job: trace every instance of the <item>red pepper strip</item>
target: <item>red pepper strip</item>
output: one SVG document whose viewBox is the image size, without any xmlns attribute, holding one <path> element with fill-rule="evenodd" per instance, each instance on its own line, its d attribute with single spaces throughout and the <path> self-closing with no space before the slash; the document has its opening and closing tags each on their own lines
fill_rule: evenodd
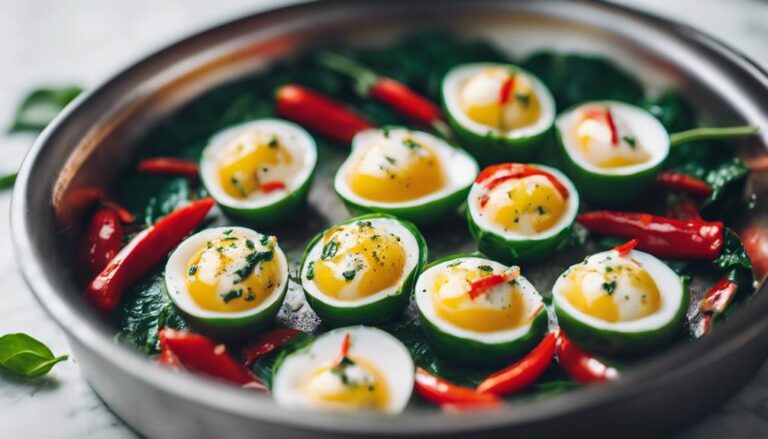
<svg viewBox="0 0 768 439">
<path fill-rule="evenodd" d="M 477 391 L 481 393 L 490 393 L 500 396 L 504 396 L 518 392 L 530 386 L 542 375 L 549 365 L 555 353 L 556 342 L 556 338 L 553 333 L 549 333 L 542 340 L 530 353 L 514 364 L 491 375 L 479 384 Z"/>
<path fill-rule="evenodd" d="M 175 370 L 180 370 L 184 368 L 176 354 L 171 351 L 167 346 L 164 335 L 162 338 L 160 335 L 161 332 L 158 332 L 159 342 L 160 342 L 161 352 L 159 356 L 157 357 L 156 362 L 161 365 L 168 367 Z"/>
<path fill-rule="evenodd" d="M 765 226 L 759 225 L 755 225 L 744 230 L 740 235 L 746 251 L 752 261 L 754 273 L 757 279 L 761 280 L 768 275 L 768 230 Z"/>
<path fill-rule="evenodd" d="M 82 266 L 88 278 L 92 278 L 101 272 L 119 251 L 122 245 L 123 233 L 121 222 L 118 214 L 113 210 L 109 208 L 100 208 L 92 216 L 85 234 L 80 256 Z"/>
<path fill-rule="evenodd" d="M 695 220 L 680 220 L 640 213 L 609 211 L 596 211 L 579 215 L 577 221 L 583 226 L 592 232 L 628 238 L 638 238 L 637 248 L 663 258 L 713 260 L 720 254 L 723 246 L 724 227 L 722 222 L 710 222 Z"/>
<path fill-rule="evenodd" d="M 188 160 L 170 157 L 159 157 L 141 160 L 138 165 L 138 172 L 142 173 L 168 175 L 184 177 L 191 179 L 195 179 L 199 178 L 199 171 L 197 163 Z"/>
<path fill-rule="evenodd" d="M 115 202 L 105 199 L 101 201 L 101 205 L 114 211 L 118 216 L 123 223 L 128 224 L 135 222 L 135 216 L 125 208 Z"/>
<path fill-rule="evenodd" d="M 270 331 L 258 335 L 245 346 L 242 351 L 242 357 L 244 358 L 246 366 L 250 366 L 258 359 L 272 352 L 292 339 L 302 331 L 292 328 L 277 328 Z"/>
<path fill-rule="evenodd" d="M 555 176 L 548 172 L 537 167 L 519 163 L 501 163 L 503 164 L 492 165 L 485 168 L 477 177 L 475 183 L 485 183 L 487 189 L 490 190 L 507 180 L 517 178 L 522 178 L 535 175 L 540 175 L 546 177 L 553 186 L 563 197 L 567 199 L 569 195 L 568 189 Z M 503 173 L 503 175 L 496 175 Z"/>
<path fill-rule="evenodd" d="M 376 82 L 370 89 L 371 96 L 380 101 L 392 107 L 395 111 L 414 122 L 426 125 L 431 125 L 437 121 L 443 121 L 444 117 L 438 106 L 400 82 L 389 78 L 380 78 Z"/>
<path fill-rule="evenodd" d="M 223 344 L 219 344 L 208 338 L 192 332 L 174 330 L 166 328 L 159 331 L 159 339 L 164 350 L 168 350 L 174 354 L 185 369 L 239 385 L 247 385 L 258 381 L 247 369 L 238 363 L 227 353 L 226 348 Z"/>
<path fill-rule="evenodd" d="M 499 285 L 512 280 L 518 277 L 520 273 L 520 267 L 515 267 L 502 274 L 492 274 L 479 279 L 475 280 L 470 283 L 470 289 L 468 293 L 471 299 L 475 299 L 493 288 Z"/>
<path fill-rule="evenodd" d="M 682 198 L 674 204 L 668 206 L 667 213 L 669 217 L 684 220 L 702 220 L 697 206 L 690 200 L 686 198 Z"/>
<path fill-rule="evenodd" d="M 719 282 L 714 285 L 705 295 L 700 305 L 700 311 L 704 314 L 722 314 L 727 308 L 738 289 L 738 285 L 729 279 L 727 278 L 722 278 Z"/>
<path fill-rule="evenodd" d="M 634 239 L 614 247 L 613 250 L 617 252 L 621 256 L 625 256 L 630 252 L 636 247 L 638 243 L 638 239 Z"/>
<path fill-rule="evenodd" d="M 215 202 L 212 198 L 206 198 L 192 203 L 173 212 L 159 220 L 153 225 L 138 233 L 110 262 L 91 282 L 86 289 L 86 297 L 99 311 L 110 312 L 117 308 L 124 290 L 147 273 L 166 256 L 181 240 L 201 223 Z"/>
<path fill-rule="evenodd" d="M 595 382 L 612 380 L 619 377 L 619 373 L 615 368 L 605 365 L 599 360 L 593 357 L 579 348 L 569 339 L 565 335 L 560 329 L 556 332 L 557 342 L 557 358 L 559 363 L 571 379 L 584 384 Z"/>
<path fill-rule="evenodd" d="M 516 77 L 515 75 L 510 75 L 502 84 L 498 98 L 498 102 L 500 105 L 504 105 L 509 102 L 511 94 L 514 89 Z"/>
<path fill-rule="evenodd" d="M 268 181 L 270 182 L 266 182 L 262 183 L 260 188 L 262 192 L 266 193 L 270 193 L 276 190 L 279 190 L 287 188 L 286 187 L 285 183 L 281 181 Z"/>
<path fill-rule="evenodd" d="M 489 407 L 498 405 L 501 401 L 494 393 L 479 393 L 475 389 L 468 387 L 458 386 L 431 374 L 422 368 L 418 367 L 415 374 L 415 388 L 419 395 L 428 401 L 441 406 L 448 405 L 452 407 Z"/>
<path fill-rule="evenodd" d="M 700 337 L 710 332 L 713 323 L 714 317 L 713 315 L 702 315 L 695 332 L 696 336 Z"/>
<path fill-rule="evenodd" d="M 338 367 L 348 355 L 350 346 L 350 333 L 345 333 L 339 352 L 333 362 L 331 367 Z"/>
<path fill-rule="evenodd" d="M 619 141 L 618 136 L 618 131 L 614 119 L 610 110 L 607 106 L 605 110 L 605 115 L 607 123 L 611 133 L 611 143 L 614 145 L 618 145 Z"/>
<path fill-rule="evenodd" d="M 309 129 L 338 142 L 349 143 L 358 132 L 375 127 L 371 123 L 341 104 L 321 94 L 301 86 L 291 84 L 280 87 L 276 95 L 277 111 L 280 116 L 293 121 Z"/>
<path fill-rule="evenodd" d="M 657 175 L 655 183 L 659 186 L 671 190 L 679 190 L 698 197 L 707 197 L 711 194 L 713 190 L 711 186 L 703 180 L 681 173 L 664 171 Z"/>
</svg>

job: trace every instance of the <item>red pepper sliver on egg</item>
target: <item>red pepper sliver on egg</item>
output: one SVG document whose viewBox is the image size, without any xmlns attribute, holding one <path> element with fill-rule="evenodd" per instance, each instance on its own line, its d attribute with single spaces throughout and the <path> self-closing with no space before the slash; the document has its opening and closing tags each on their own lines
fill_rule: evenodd
<svg viewBox="0 0 768 439">
<path fill-rule="evenodd" d="M 613 250 L 617 252 L 620 256 L 624 256 L 630 252 L 636 247 L 638 243 L 638 239 L 632 239 L 632 240 L 614 247 Z"/>
<path fill-rule="evenodd" d="M 199 176 L 198 164 L 189 160 L 170 157 L 158 157 L 146 159 L 140 161 L 137 168 L 138 172 L 142 173 L 166 175 L 178 176 L 196 180 Z"/>
<path fill-rule="evenodd" d="M 164 259 L 173 248 L 177 245 L 193 230 L 201 223 L 215 202 L 212 198 L 205 198 L 191 203 L 170 213 L 136 235 L 87 286 L 85 293 L 86 298 L 98 309 L 103 312 L 110 312 L 115 310 L 120 302 L 123 293 L 128 287 L 147 273 L 157 264 Z"/>
<path fill-rule="evenodd" d="M 569 194 L 568 190 L 563 183 L 550 173 L 537 167 L 519 163 L 503 163 L 500 164 L 488 166 L 479 173 L 475 181 L 477 183 L 484 184 L 489 191 L 507 180 L 526 177 L 536 175 L 544 176 L 561 195 L 567 200 Z"/>
<path fill-rule="evenodd" d="M 534 383 L 544 372 L 552 361 L 555 352 L 556 344 L 556 338 L 553 333 L 549 333 L 542 340 L 532 351 L 520 360 L 510 366 L 491 375 L 479 384 L 477 391 L 481 393 L 490 393 L 502 396 L 513 394 L 525 389 Z"/>
<path fill-rule="evenodd" d="M 613 211 L 594 211 L 582 214 L 577 217 L 577 222 L 592 232 L 638 240 L 637 249 L 648 252 L 661 258 L 708 260 L 713 260 L 719 256 L 724 244 L 724 226 L 722 222 L 710 222 L 698 220 L 681 220 L 642 213 Z"/>
<path fill-rule="evenodd" d="M 619 141 L 618 131 L 612 114 L 610 108 L 606 107 L 605 111 L 605 115 L 607 123 L 611 133 L 611 143 L 614 145 L 618 145 Z"/>
<path fill-rule="evenodd" d="M 442 379 L 431 374 L 422 368 L 418 367 L 415 374 L 415 389 L 420 396 L 428 401 L 441 406 L 447 405 L 458 408 L 465 407 L 491 407 L 498 406 L 501 402 L 499 398 L 492 393 L 479 393 L 474 388 L 459 386 Z"/>
<path fill-rule="evenodd" d="M 260 190 L 265 193 L 270 193 L 277 190 L 285 189 L 286 187 L 285 183 L 281 181 L 269 181 L 261 184 Z"/>
<path fill-rule="evenodd" d="M 333 362 L 332 366 L 337 367 L 341 364 L 348 355 L 350 347 L 350 334 L 346 332 L 343 338 L 341 346 L 339 352 Z"/>
<path fill-rule="evenodd" d="M 510 75 L 502 84 L 499 95 L 498 99 L 499 105 L 504 105 L 509 102 L 511 94 L 514 89 L 516 79 L 516 75 Z"/>
<path fill-rule="evenodd" d="M 690 176 L 686 174 L 667 171 L 663 171 L 657 175 L 655 182 L 657 186 L 672 190 L 679 190 L 698 197 L 706 197 L 710 196 L 713 190 L 711 186 L 706 182 L 700 179 Z"/>
<path fill-rule="evenodd" d="M 520 273 L 519 267 L 515 267 L 502 274 L 492 274 L 473 281 L 470 284 L 470 289 L 468 293 L 473 300 L 495 287 L 518 277 Z"/>
<path fill-rule="evenodd" d="M 158 334 L 162 348 L 171 352 L 182 366 L 187 370 L 216 378 L 239 385 L 246 385 L 260 382 L 247 369 L 235 361 L 227 352 L 226 347 L 204 336 L 192 332 L 175 330 L 166 328 L 161 330 Z"/>
<path fill-rule="evenodd" d="M 566 337 L 562 330 L 558 329 L 557 333 L 557 348 L 556 350 L 558 363 L 569 376 L 573 380 L 583 384 L 595 382 L 614 380 L 619 377 L 619 372 L 614 368 L 606 365 L 598 359 L 582 350 Z"/>
<path fill-rule="evenodd" d="M 291 120 L 308 129 L 338 142 L 349 143 L 358 132 L 368 129 L 374 128 L 374 125 L 342 104 L 326 96 L 299 85 L 289 84 L 279 88 L 276 95 L 277 112 L 281 117 Z"/>
<path fill-rule="evenodd" d="M 292 339 L 302 331 L 292 328 L 276 328 L 258 335 L 246 344 L 242 351 L 242 357 L 244 358 L 246 366 L 249 366 L 262 357 L 277 349 Z"/>
<path fill-rule="evenodd" d="M 101 272 L 116 255 L 122 246 L 123 232 L 120 218 L 117 212 L 110 208 L 104 207 L 99 209 L 92 215 L 85 233 L 84 240 L 81 249 L 81 264 L 85 274 L 90 278 L 94 277 Z"/>
</svg>

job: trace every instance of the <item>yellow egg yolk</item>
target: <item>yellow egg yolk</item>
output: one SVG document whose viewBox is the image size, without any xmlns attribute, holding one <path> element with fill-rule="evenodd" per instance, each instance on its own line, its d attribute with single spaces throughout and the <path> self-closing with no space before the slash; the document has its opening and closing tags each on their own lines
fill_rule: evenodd
<svg viewBox="0 0 768 439">
<path fill-rule="evenodd" d="M 624 126 L 623 122 L 616 114 L 612 113 L 614 127 L 617 131 L 615 144 L 613 132 L 605 114 L 606 109 L 586 109 L 581 119 L 576 125 L 574 129 L 580 152 L 586 160 L 596 166 L 603 168 L 616 168 L 635 165 L 646 162 L 652 158 L 637 137 L 630 133 L 628 128 Z"/>
<path fill-rule="evenodd" d="M 491 189 L 485 196 L 480 199 L 480 214 L 487 217 L 493 222 L 507 230 L 526 235 L 531 235 L 543 232 L 549 229 L 559 222 L 567 208 L 567 202 L 561 194 L 545 176 L 534 175 L 517 179 L 510 179 Z"/>
<path fill-rule="evenodd" d="M 258 132 L 247 132 L 238 137 L 227 146 L 222 153 L 218 165 L 220 182 L 223 189 L 230 197 L 241 199 L 247 198 L 252 194 L 261 190 L 263 182 L 279 181 L 286 176 L 285 168 L 293 164 L 294 158 L 277 135 Z"/>
<path fill-rule="evenodd" d="M 568 289 L 564 292 L 564 296 L 572 306 L 584 313 L 607 322 L 622 322 L 636 320 L 652 314 L 659 310 L 661 301 L 659 290 L 653 278 L 639 263 L 623 256 L 595 264 L 590 263 L 577 266 L 567 275 Z"/>
<path fill-rule="evenodd" d="M 358 357 L 350 356 L 348 362 L 335 367 L 331 364 L 325 364 L 314 371 L 301 385 L 302 392 L 318 404 L 335 407 L 370 410 L 384 410 L 389 402 L 389 389 L 383 374 L 372 364 Z"/>
<path fill-rule="evenodd" d="M 187 267 L 186 286 L 191 297 L 198 306 L 205 310 L 217 312 L 239 312 L 257 307 L 272 293 L 281 280 L 278 264 L 274 257 L 274 237 L 255 242 L 236 232 L 230 232 L 207 242 L 188 260 Z"/>
<path fill-rule="evenodd" d="M 504 131 L 514 130 L 531 126 L 539 120 L 541 112 L 540 102 L 534 90 L 531 79 L 526 75 L 522 73 L 505 69 L 488 69 L 474 75 L 465 83 L 460 92 L 460 102 L 465 113 L 470 119 L 478 123 Z"/>
<path fill-rule="evenodd" d="M 525 315 L 521 293 L 516 281 L 507 282 L 495 287 L 478 297 L 472 298 L 469 294 L 471 282 L 493 274 L 492 268 L 488 266 L 470 267 L 468 263 L 467 266 L 448 266 L 437 275 L 432 286 L 432 302 L 437 315 L 443 319 L 464 329 L 482 332 L 491 332 L 511 329 L 526 323 L 529 316 Z"/>
<path fill-rule="evenodd" d="M 413 200 L 434 193 L 445 186 L 444 172 L 439 158 L 430 146 L 424 144 L 405 134 L 393 132 L 389 134 L 383 134 L 369 145 L 363 146 L 365 149 L 349 170 L 347 178 L 350 190 L 364 199 L 381 202 L 400 202 Z"/>
<path fill-rule="evenodd" d="M 379 230 L 369 221 L 362 221 L 334 228 L 325 234 L 322 241 L 323 246 L 320 258 L 311 262 L 309 269 L 319 290 L 326 295 L 342 300 L 357 300 L 371 295 L 393 286 L 402 278 L 406 261 L 406 252 L 400 239 L 397 235 Z"/>
</svg>

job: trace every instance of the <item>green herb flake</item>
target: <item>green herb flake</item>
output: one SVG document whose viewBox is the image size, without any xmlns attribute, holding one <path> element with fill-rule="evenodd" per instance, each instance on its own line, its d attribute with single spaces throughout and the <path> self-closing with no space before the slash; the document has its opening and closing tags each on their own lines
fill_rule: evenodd
<svg viewBox="0 0 768 439">
<path fill-rule="evenodd" d="M 315 261 L 310 261 L 308 265 L 307 266 L 306 275 L 306 279 L 311 281 L 314 277 L 314 269 Z"/>
<path fill-rule="evenodd" d="M 270 138 L 268 145 L 271 148 L 275 148 L 279 146 L 279 140 L 277 136 L 273 134 Z"/>
<path fill-rule="evenodd" d="M 355 269 L 347 270 L 343 272 L 342 273 L 343 277 L 348 281 L 352 281 L 355 278 L 357 271 L 356 267 Z"/>
<path fill-rule="evenodd" d="M 636 147 L 637 146 L 635 137 L 629 136 L 623 136 L 622 138 L 624 142 L 628 144 L 632 149 L 635 149 Z"/>
<path fill-rule="evenodd" d="M 526 94 L 516 93 L 515 98 L 522 106 L 527 107 L 530 105 L 530 96 Z"/>
<path fill-rule="evenodd" d="M 24 333 L 13 333 L 0 337 L 0 372 L 6 373 L 27 378 L 34 378 L 42 376 L 48 373 L 54 365 L 67 359 L 68 355 L 64 355 L 56 357 L 46 345 L 34 338 Z"/>
<path fill-rule="evenodd" d="M 407 138 L 403 140 L 403 144 L 409 148 L 413 150 L 420 148 L 421 148 L 421 145 L 412 139 L 411 138 Z"/>
<path fill-rule="evenodd" d="M 238 290 L 230 290 L 229 292 L 222 296 L 222 301 L 223 299 L 224 303 L 228 303 L 233 300 L 241 297 L 243 293 L 242 289 Z"/>
<path fill-rule="evenodd" d="M 384 159 L 389 163 L 392 165 L 394 165 L 396 164 L 396 160 L 393 158 L 389 156 L 384 156 Z"/>
<path fill-rule="evenodd" d="M 326 244 L 324 246 L 321 253 L 321 259 L 325 260 L 333 258 L 336 254 L 338 250 L 339 245 L 336 241 L 332 239 Z"/>
<path fill-rule="evenodd" d="M 615 280 L 608 282 L 604 282 L 601 286 L 604 291 L 609 295 L 613 294 L 616 288 L 617 284 Z"/>
<path fill-rule="evenodd" d="M 493 268 L 491 266 L 487 265 L 481 265 L 477 267 L 480 270 L 486 272 L 492 272 L 493 270 Z"/>
<path fill-rule="evenodd" d="M 260 243 L 265 246 L 267 246 L 269 243 L 269 236 L 267 235 L 261 235 L 259 239 Z"/>
<path fill-rule="evenodd" d="M 248 239 L 246 241 L 246 247 L 251 250 L 255 249 L 255 244 L 252 240 Z"/>
<path fill-rule="evenodd" d="M 196 264 L 189 267 L 188 274 L 189 276 L 193 276 L 197 273 L 198 269 L 198 265 Z"/>
<path fill-rule="evenodd" d="M 246 256 L 246 265 L 241 269 L 236 271 L 235 274 L 237 274 L 241 280 L 243 280 L 250 276 L 258 264 L 263 261 L 268 261 L 272 260 L 273 256 L 273 251 L 269 250 L 268 251 L 258 252 L 253 252 Z"/>
</svg>

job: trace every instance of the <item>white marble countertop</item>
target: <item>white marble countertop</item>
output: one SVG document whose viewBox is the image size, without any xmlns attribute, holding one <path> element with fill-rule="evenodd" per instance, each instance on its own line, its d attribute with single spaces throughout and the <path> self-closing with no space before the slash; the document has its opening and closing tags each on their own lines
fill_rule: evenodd
<svg viewBox="0 0 768 439">
<path fill-rule="evenodd" d="M 283 0 L 165 0 L 161 2 L 150 0 L 71 0 L 66 2 L 53 0 L 0 1 L 0 52 L 5 56 L 0 72 L 0 127 L 8 126 L 17 103 L 27 91 L 44 84 L 93 84 L 142 56 L 189 33 L 246 13 L 287 2 Z M 5 379 L 0 381 L 0 436 L 18 438 L 128 438 L 136 435 L 108 410 L 85 382 L 75 359 L 57 366 L 47 379 L 33 384 Z M 768 67 L 768 3 L 751 0 L 726 1 L 710 0 L 626 0 L 621 2 L 642 7 L 704 29 L 740 49 Z M 24 331 L 48 344 L 56 354 L 70 352 L 63 334 L 38 305 L 18 273 L 10 243 L 9 214 L 10 192 L 0 193 L 0 334 Z M 767 364 L 747 387 L 721 408 L 681 433 L 681 437 L 768 437 L 768 368 Z M 15 170 L 34 137 L 26 135 L 0 136 L 0 174 Z"/>
</svg>

